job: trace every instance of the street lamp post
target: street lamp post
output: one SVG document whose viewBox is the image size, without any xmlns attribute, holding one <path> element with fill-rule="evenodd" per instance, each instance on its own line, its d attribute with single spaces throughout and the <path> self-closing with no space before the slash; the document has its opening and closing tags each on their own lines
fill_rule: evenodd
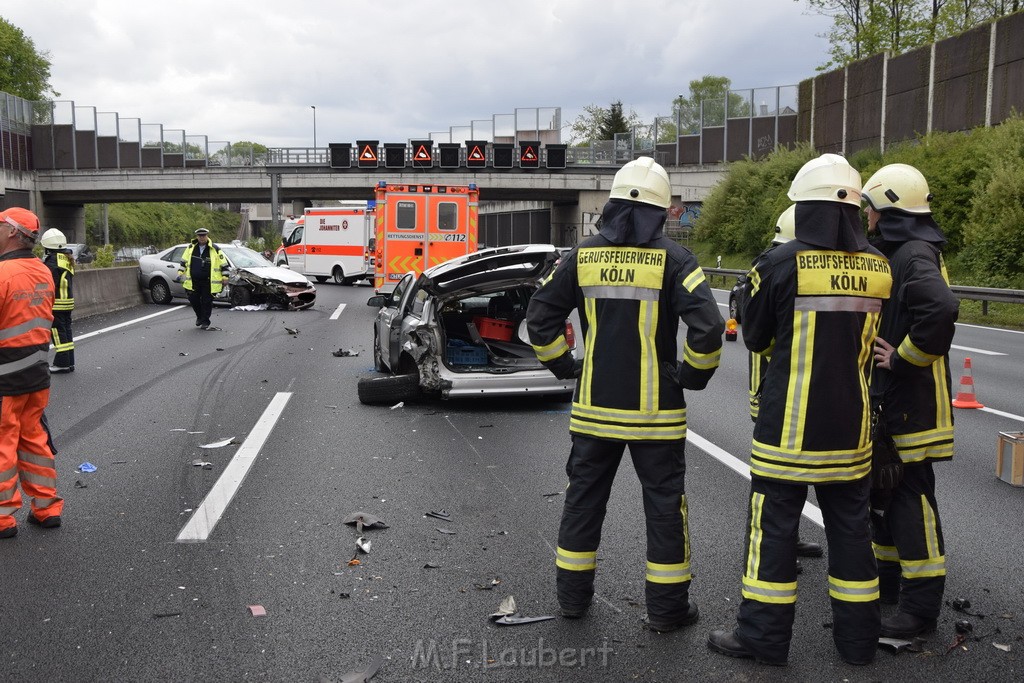
<svg viewBox="0 0 1024 683">
<path fill-rule="evenodd" d="M 311 108 L 313 111 L 313 145 L 314 151 L 317 147 L 316 136 L 316 106 L 311 104 Z"/>
</svg>

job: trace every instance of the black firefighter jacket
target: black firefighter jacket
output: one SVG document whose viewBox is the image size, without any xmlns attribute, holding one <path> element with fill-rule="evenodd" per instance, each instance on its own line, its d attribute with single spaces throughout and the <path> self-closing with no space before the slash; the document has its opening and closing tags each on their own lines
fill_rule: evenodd
<svg viewBox="0 0 1024 683">
<path fill-rule="evenodd" d="M 953 455 L 953 418 L 951 406 L 951 383 L 948 354 L 954 334 L 960 304 L 948 286 L 948 278 L 939 248 L 932 242 L 915 239 L 904 242 L 882 242 L 877 245 L 889 258 L 893 275 L 893 296 L 883 307 L 879 336 L 896 348 L 891 357 L 891 370 L 877 367 L 872 389 L 873 400 L 881 403 L 885 428 L 893 438 L 902 460 L 907 463 L 950 459 Z"/>
<path fill-rule="evenodd" d="M 889 298 L 892 280 L 887 260 L 867 242 L 861 231 L 857 207 L 824 202 L 804 202 L 797 205 L 796 239 L 768 251 L 750 272 L 749 296 L 743 316 L 743 338 L 748 350 L 772 357 L 764 379 L 752 443 L 751 471 L 755 476 L 806 484 L 822 484 L 857 480 L 869 473 L 871 452 L 869 380 L 873 363 L 872 350 L 884 300 Z"/>
<path fill-rule="evenodd" d="M 611 200 L 605 206 L 599 235 L 587 239 L 564 258 L 556 270 L 532 298 L 528 310 L 528 332 L 538 358 L 559 378 L 578 376 L 570 422 L 570 432 L 600 439 L 628 441 L 663 441 L 684 439 L 686 435 L 686 413 L 683 389 L 704 389 L 720 362 L 724 322 L 706 279 L 693 254 L 662 233 L 666 213 L 656 207 L 623 200 Z M 584 342 L 584 355 L 581 366 L 574 359 L 564 337 L 566 318 L 574 308 L 579 310 Z M 677 363 L 677 335 L 680 317 L 687 327 L 681 362 Z"/>
</svg>

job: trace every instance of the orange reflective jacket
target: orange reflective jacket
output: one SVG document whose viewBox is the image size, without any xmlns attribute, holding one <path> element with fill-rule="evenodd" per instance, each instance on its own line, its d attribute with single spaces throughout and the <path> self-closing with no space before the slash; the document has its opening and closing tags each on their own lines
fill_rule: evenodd
<svg viewBox="0 0 1024 683">
<path fill-rule="evenodd" d="M 0 396 L 14 396 L 38 391 L 49 387 L 48 353 L 53 316 L 52 312 L 55 294 L 53 280 L 47 267 L 29 250 L 17 250 L 0 256 Z"/>
</svg>

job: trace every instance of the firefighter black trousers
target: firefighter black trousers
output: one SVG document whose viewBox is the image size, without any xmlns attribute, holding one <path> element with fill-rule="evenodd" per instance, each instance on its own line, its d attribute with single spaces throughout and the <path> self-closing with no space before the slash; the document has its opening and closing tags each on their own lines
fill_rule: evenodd
<svg viewBox="0 0 1024 683">
<path fill-rule="evenodd" d="M 642 486 L 647 535 L 646 596 L 648 614 L 653 621 L 674 622 L 684 618 L 689 607 L 688 592 L 691 578 L 689 540 L 684 481 L 685 475 L 684 440 L 663 442 L 632 442 L 628 444 L 633 465 Z M 588 606 L 593 596 L 597 551 L 612 485 L 627 443 L 573 435 L 573 443 L 566 469 L 569 479 L 559 533 L 556 564 L 558 600 L 561 606 L 572 609 Z"/>
<path fill-rule="evenodd" d="M 58 311 L 53 312 L 54 318 L 51 330 L 52 342 L 56 352 L 53 363 L 54 366 L 63 368 L 68 367 L 72 368 L 75 366 L 73 337 L 72 332 L 72 311 Z"/>
<path fill-rule="evenodd" d="M 754 476 L 752 480 L 743 580 L 743 598 L 740 608 L 736 635 L 761 660 L 781 664 L 788 659 L 797 594 L 796 549 L 801 512 L 807 496 L 807 486 Z M 880 614 L 877 571 L 871 549 L 868 502 L 869 483 L 866 478 L 855 482 L 816 485 L 817 500 L 822 513 L 828 545 L 828 585 L 833 615 L 833 638 L 838 651 L 847 662 L 866 662 L 874 659 L 880 628 Z"/>
<path fill-rule="evenodd" d="M 903 478 L 898 486 L 890 492 L 872 492 L 872 519 L 874 548 L 883 591 L 890 594 L 899 594 L 900 611 L 924 618 L 937 618 L 940 612 L 945 582 L 945 563 L 943 535 L 935 495 L 935 477 L 931 461 L 904 464 Z"/>
</svg>

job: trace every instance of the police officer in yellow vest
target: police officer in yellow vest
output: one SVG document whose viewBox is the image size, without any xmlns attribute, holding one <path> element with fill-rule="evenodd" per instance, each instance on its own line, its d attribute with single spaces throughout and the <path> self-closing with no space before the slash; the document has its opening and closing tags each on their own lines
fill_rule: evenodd
<svg viewBox="0 0 1024 683">
<path fill-rule="evenodd" d="M 742 578 L 742 598 L 736 629 L 711 631 L 708 647 L 723 654 L 781 666 L 788 660 L 797 595 L 796 548 L 800 518 L 809 485 L 814 484 L 828 542 L 828 585 L 833 615 L 833 639 L 841 659 L 851 664 L 868 664 L 874 659 L 880 627 L 879 580 L 872 551 L 868 504 L 872 447 L 868 388 L 871 371 L 871 352 L 884 301 L 889 298 L 892 282 L 887 260 L 868 243 L 860 222 L 861 176 L 840 155 L 826 154 L 807 162 L 794 177 L 788 196 L 796 203 L 794 239 L 770 251 L 751 271 L 749 297 L 743 318 L 744 342 L 750 351 L 771 355 L 754 430 L 751 459 L 751 490 Z"/>
<path fill-rule="evenodd" d="M 183 278 L 184 288 L 189 292 L 188 297 L 196 316 L 195 325 L 204 330 L 208 329 L 211 322 L 213 296 L 222 291 L 223 286 L 228 280 L 229 264 L 219 248 L 209 240 L 209 231 L 203 227 L 195 231 L 196 236 L 184 252 L 178 270 L 179 279 Z"/>
<path fill-rule="evenodd" d="M 67 240 L 63 232 L 55 228 L 51 228 L 42 235 L 40 242 L 45 251 L 43 262 L 49 269 L 54 280 L 55 294 L 53 309 L 54 320 L 51 330 L 52 343 L 56 352 L 53 362 L 49 369 L 51 373 L 56 374 L 73 372 L 75 368 L 74 345 L 72 327 L 72 314 L 75 304 L 73 290 L 73 283 L 75 272 L 75 260 L 67 249 Z"/>
<path fill-rule="evenodd" d="M 697 621 L 699 609 L 689 597 L 691 570 L 686 498 L 684 493 L 686 417 L 684 389 L 703 390 L 720 362 L 724 322 L 703 272 L 692 253 L 664 235 L 663 229 L 671 199 L 670 181 L 664 169 L 650 158 L 642 157 L 623 166 L 614 177 L 609 201 L 604 205 L 599 232 L 571 251 L 531 300 L 527 316 L 529 338 L 539 359 L 559 378 L 578 377 L 570 417 L 572 445 L 566 468 L 569 478 L 556 549 L 556 586 L 562 616 L 581 618 L 592 603 L 598 547 L 607 504 L 618 465 L 627 445 L 642 488 L 647 532 L 646 590 L 647 627 L 656 631 L 670 631 Z M 578 308 L 584 337 L 584 359 L 575 361 L 565 339 L 565 320 L 571 311 Z M 680 317 L 688 327 L 680 359 L 676 341 Z"/>
</svg>

